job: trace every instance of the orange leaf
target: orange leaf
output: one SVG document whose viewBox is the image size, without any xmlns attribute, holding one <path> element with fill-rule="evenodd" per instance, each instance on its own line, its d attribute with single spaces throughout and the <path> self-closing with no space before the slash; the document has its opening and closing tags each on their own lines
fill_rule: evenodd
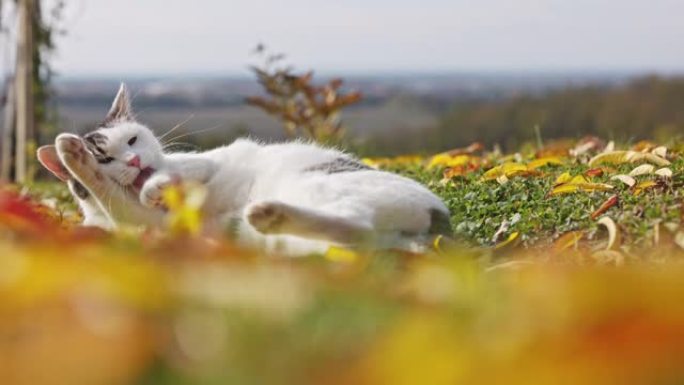
<svg viewBox="0 0 684 385">
<path fill-rule="evenodd" d="M 591 214 L 591 218 L 594 220 L 604 213 L 609 209 L 619 203 L 619 200 L 617 195 L 613 195 L 607 199 L 600 207 Z"/>
<path fill-rule="evenodd" d="M 602 176 L 604 172 L 603 169 L 599 168 L 592 168 L 594 169 L 587 170 L 584 174 L 589 177 L 598 177 Z"/>
</svg>

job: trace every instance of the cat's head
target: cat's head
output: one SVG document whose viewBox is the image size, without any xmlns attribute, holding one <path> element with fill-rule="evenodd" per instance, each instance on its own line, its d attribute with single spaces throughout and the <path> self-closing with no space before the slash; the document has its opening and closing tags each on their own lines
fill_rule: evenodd
<svg viewBox="0 0 684 385">
<path fill-rule="evenodd" d="M 131 186 L 139 189 L 147 178 L 156 170 L 161 168 L 163 159 L 162 152 L 162 145 L 149 128 L 136 121 L 130 102 L 130 96 L 124 83 L 122 84 L 105 119 L 96 129 L 83 136 L 84 142 L 97 161 L 101 172 L 123 186 Z M 48 165 L 41 161 L 45 166 L 58 176 Z"/>
</svg>

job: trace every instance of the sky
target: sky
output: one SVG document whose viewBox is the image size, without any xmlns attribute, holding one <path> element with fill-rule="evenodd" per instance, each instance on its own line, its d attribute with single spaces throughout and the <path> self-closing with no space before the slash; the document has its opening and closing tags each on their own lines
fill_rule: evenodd
<svg viewBox="0 0 684 385">
<path fill-rule="evenodd" d="M 113 75 L 243 74 L 248 64 L 258 62 L 249 52 L 260 42 L 277 52 L 284 52 L 296 67 L 334 73 L 367 73 L 481 71 L 593 71 L 684 72 L 684 1 L 680 0 L 412 0 L 243 0 L 66 0 L 65 36 L 58 38 L 55 68 L 64 76 Z"/>
</svg>

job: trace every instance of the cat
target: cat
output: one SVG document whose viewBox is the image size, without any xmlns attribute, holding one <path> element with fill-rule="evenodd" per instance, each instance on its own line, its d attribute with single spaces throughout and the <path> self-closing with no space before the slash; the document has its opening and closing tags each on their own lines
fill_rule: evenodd
<svg viewBox="0 0 684 385">
<path fill-rule="evenodd" d="M 160 227 L 164 220 L 165 212 L 161 197 L 164 188 L 179 181 L 192 181 L 205 187 L 208 195 L 202 208 L 205 229 L 220 230 L 237 223 L 238 239 L 248 243 L 260 243 L 271 249 L 281 248 L 284 243 L 299 242 L 305 249 L 322 250 L 332 244 L 347 245 L 369 244 L 382 248 L 417 249 L 439 234 L 451 235 L 449 211 L 441 199 L 417 182 L 399 175 L 371 168 L 349 154 L 337 150 L 299 141 L 274 144 L 266 144 L 246 138 L 239 139 L 228 145 L 204 152 L 165 153 L 161 144 L 150 129 L 135 119 L 126 85 L 122 84 L 104 121 L 93 131 L 82 136 L 64 133 L 57 136 L 54 145 L 39 147 L 37 155 L 43 166 L 67 183 L 84 216 L 83 224 L 111 229 L 123 223 Z"/>
</svg>

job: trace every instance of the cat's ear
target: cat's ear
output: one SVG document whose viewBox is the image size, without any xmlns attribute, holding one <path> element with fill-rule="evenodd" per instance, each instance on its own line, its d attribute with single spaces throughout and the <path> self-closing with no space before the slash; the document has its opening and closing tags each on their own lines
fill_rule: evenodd
<svg viewBox="0 0 684 385">
<path fill-rule="evenodd" d="M 105 122 L 120 121 L 134 121 L 134 115 L 131 106 L 129 93 L 127 88 L 125 84 L 121 83 L 120 87 L 109 111 L 105 119 Z"/>
<path fill-rule="evenodd" d="M 66 181 L 71 178 L 71 177 L 67 169 L 64 167 L 59 158 L 54 145 L 47 145 L 40 147 L 37 151 L 37 157 L 41 164 L 61 180 Z"/>
</svg>

